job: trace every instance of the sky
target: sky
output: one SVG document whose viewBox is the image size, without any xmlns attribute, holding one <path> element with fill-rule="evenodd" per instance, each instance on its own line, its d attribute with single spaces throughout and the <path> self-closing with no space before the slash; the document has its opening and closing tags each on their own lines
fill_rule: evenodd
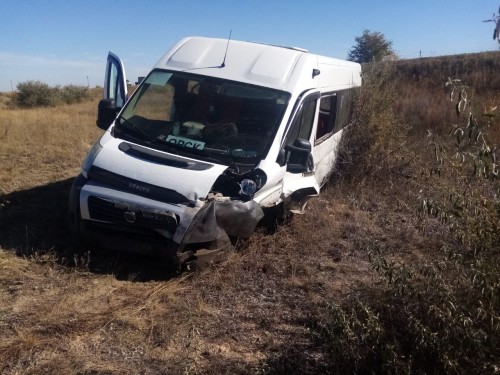
<svg viewBox="0 0 500 375">
<path fill-rule="evenodd" d="M 145 75 L 168 49 L 184 36 L 202 36 L 226 38 L 232 30 L 231 39 L 262 42 L 304 48 L 313 53 L 345 59 L 356 38 L 366 30 L 382 32 L 393 44 L 393 48 L 401 59 L 499 50 L 499 44 L 492 39 L 494 23 L 482 23 L 498 11 L 500 0 L 288 0 L 133 0 L 0 0 L 0 93 L 15 90 L 18 83 L 30 80 L 39 80 L 52 86 L 68 84 L 102 86 L 107 52 L 111 51 L 120 56 L 124 63 L 128 79 L 133 82 Z"/>
</svg>

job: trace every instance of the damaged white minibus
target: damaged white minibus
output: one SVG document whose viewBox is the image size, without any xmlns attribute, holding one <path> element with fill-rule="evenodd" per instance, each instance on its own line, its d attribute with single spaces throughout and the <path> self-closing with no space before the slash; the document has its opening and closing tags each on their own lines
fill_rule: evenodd
<svg viewBox="0 0 500 375">
<path fill-rule="evenodd" d="M 249 237 L 266 211 L 279 216 L 292 212 L 302 212 L 308 199 L 318 194 L 332 171 L 342 130 L 350 121 L 353 90 L 361 85 L 361 66 L 356 63 L 311 54 L 302 49 L 239 41 L 190 36 L 180 41 L 165 54 L 128 99 L 124 66 L 114 53 L 108 56 L 103 100 L 99 103 L 97 125 L 106 132 L 90 150 L 71 189 L 69 204 L 69 220 L 74 233 L 82 239 L 104 247 L 148 254 L 163 254 L 177 257 L 180 263 L 211 259 L 230 246 L 230 237 Z"/>
</svg>

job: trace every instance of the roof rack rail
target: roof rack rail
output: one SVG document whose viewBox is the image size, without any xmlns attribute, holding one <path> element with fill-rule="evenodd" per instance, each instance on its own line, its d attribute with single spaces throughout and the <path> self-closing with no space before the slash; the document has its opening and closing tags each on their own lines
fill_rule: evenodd
<svg viewBox="0 0 500 375">
<path fill-rule="evenodd" d="M 292 46 L 286 46 L 269 43 L 266 43 L 254 41 L 249 41 L 247 42 L 258 44 L 267 45 L 277 47 L 294 50 L 307 53 L 309 52 L 308 50 L 303 48 Z"/>
</svg>

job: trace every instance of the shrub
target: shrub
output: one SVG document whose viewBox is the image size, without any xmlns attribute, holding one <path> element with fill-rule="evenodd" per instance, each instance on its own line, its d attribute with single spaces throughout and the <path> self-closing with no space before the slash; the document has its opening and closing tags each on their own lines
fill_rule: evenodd
<svg viewBox="0 0 500 375">
<path fill-rule="evenodd" d="M 60 89 L 61 97 L 64 102 L 68 104 L 79 103 L 90 98 L 91 96 L 91 92 L 87 87 L 74 85 L 66 85 Z"/>
<path fill-rule="evenodd" d="M 353 122 L 345 129 L 339 149 L 337 161 L 337 177 L 345 178 L 349 180 L 361 180 L 387 178 L 394 174 L 400 174 L 412 159 L 413 155 L 407 146 L 407 139 L 408 127 L 402 123 L 393 110 L 396 94 L 390 78 L 393 70 L 390 64 L 375 64 L 365 65 L 363 69 L 363 85 L 355 97 L 354 104 Z"/>
<path fill-rule="evenodd" d="M 78 103 L 91 98 L 91 94 L 90 90 L 82 86 L 72 85 L 51 87 L 45 83 L 38 81 L 28 81 L 17 84 L 17 90 L 16 101 L 18 106 L 24 108 L 46 107 L 53 106 L 64 103 L 69 104 Z"/>
<path fill-rule="evenodd" d="M 344 373 L 454 373 L 458 374 L 481 373 L 487 374 L 500 372 L 500 283 L 498 274 L 500 267 L 500 196 L 498 150 L 489 137 L 489 131 L 495 124 L 495 107 L 479 119 L 474 112 L 467 88 L 457 80 L 450 80 L 447 85 L 456 110 L 457 118 L 449 137 L 444 139 L 431 137 L 430 148 L 434 161 L 427 168 L 428 173 L 414 178 L 414 184 L 420 188 L 419 208 L 414 214 L 420 221 L 422 227 L 437 236 L 440 247 L 417 262 L 411 262 L 385 247 L 382 242 L 367 238 L 362 243 L 367 251 L 371 264 L 385 282 L 351 295 L 341 303 L 330 303 L 314 326 L 325 346 L 333 372 Z M 381 123 L 392 119 L 385 101 L 391 96 L 383 91 L 390 87 L 371 81 L 370 86 L 376 89 L 377 98 L 361 97 L 357 121 L 364 120 L 352 128 L 348 139 L 360 154 L 352 154 L 352 160 L 368 162 L 370 167 L 358 166 L 366 173 L 379 171 L 371 156 L 383 157 L 399 146 L 386 138 L 391 136 L 386 129 L 398 130 L 393 125 Z M 390 172 L 392 168 L 390 162 L 382 169 Z M 357 171 L 346 175 L 358 177 Z"/>
<path fill-rule="evenodd" d="M 499 359 L 498 282 L 490 284 L 485 282 L 483 271 L 460 262 L 456 258 L 438 257 L 435 261 L 419 264 L 408 264 L 391 260 L 378 243 L 370 243 L 369 248 L 371 261 L 374 267 L 386 280 L 387 289 L 367 290 L 362 297 L 351 297 L 342 304 L 333 304 L 329 306 L 319 328 L 323 339 L 329 348 L 330 360 L 335 370 L 344 373 L 454 373 L 460 374 L 477 373 L 496 373 Z M 489 293 L 496 288 L 496 293 Z"/>
<path fill-rule="evenodd" d="M 41 107 L 52 106 L 56 104 L 57 100 L 56 91 L 48 85 L 40 81 L 28 81 L 17 84 L 17 103 L 20 107 L 27 108 Z"/>
</svg>

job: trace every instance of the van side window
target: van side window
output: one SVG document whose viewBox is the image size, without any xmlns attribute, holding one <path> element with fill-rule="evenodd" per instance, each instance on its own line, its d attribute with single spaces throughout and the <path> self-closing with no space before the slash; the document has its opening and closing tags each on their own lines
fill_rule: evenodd
<svg viewBox="0 0 500 375">
<path fill-rule="evenodd" d="M 339 91 L 332 95 L 325 96 L 321 98 L 317 123 L 316 138 L 316 143 L 319 143 L 330 135 L 336 133 L 341 130 L 350 123 L 352 116 L 352 111 L 353 89 L 347 89 Z"/>
<path fill-rule="evenodd" d="M 329 95 L 321 98 L 319 111 L 317 123 L 316 138 L 314 139 L 318 140 L 331 133 L 334 129 L 336 120 L 337 110 L 337 95 Z"/>
<path fill-rule="evenodd" d="M 351 122 L 353 109 L 352 106 L 353 97 L 353 93 L 354 89 L 349 89 L 343 90 L 337 93 L 337 116 L 335 123 L 334 132 L 338 132 L 346 126 Z"/>
</svg>

